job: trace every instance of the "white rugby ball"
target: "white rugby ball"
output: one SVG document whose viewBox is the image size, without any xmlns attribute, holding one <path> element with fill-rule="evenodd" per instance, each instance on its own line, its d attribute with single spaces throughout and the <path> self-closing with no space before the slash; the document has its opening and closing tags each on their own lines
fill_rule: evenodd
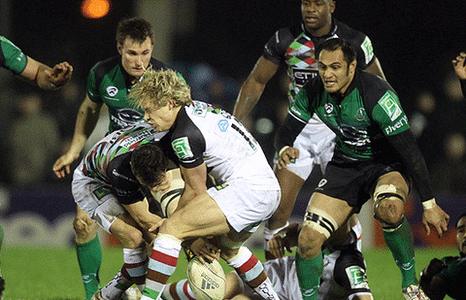
<svg viewBox="0 0 466 300">
<path fill-rule="evenodd" d="M 202 300 L 219 300 L 224 299 L 225 291 L 225 274 L 222 267 L 216 259 L 211 263 L 202 263 L 197 256 L 189 261 L 187 268 L 187 278 L 190 286 L 197 299 Z"/>
</svg>

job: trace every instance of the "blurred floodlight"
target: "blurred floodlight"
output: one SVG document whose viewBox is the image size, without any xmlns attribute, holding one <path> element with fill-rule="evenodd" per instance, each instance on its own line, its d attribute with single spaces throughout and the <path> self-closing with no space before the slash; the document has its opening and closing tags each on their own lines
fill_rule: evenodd
<svg viewBox="0 0 466 300">
<path fill-rule="evenodd" d="M 96 19 L 101 18 L 107 15 L 110 9 L 110 0 L 83 0 L 81 6 L 81 11 L 82 15 L 86 18 L 92 19 Z"/>
</svg>

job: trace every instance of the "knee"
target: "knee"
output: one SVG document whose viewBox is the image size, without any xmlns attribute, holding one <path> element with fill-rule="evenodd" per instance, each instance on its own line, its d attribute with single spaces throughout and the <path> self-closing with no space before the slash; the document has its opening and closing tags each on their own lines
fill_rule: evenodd
<svg viewBox="0 0 466 300">
<path fill-rule="evenodd" d="M 403 220 L 404 214 L 404 203 L 401 199 L 394 197 L 389 197 L 378 201 L 375 206 L 374 211 L 376 219 L 386 224 L 391 225 L 399 224 Z"/>
<path fill-rule="evenodd" d="M 324 234 L 321 233 L 307 224 L 303 224 L 303 226 L 299 234 L 298 239 L 298 250 L 301 257 L 306 258 L 311 258 L 317 256 L 320 252 L 323 244 L 327 239 Z"/>
<path fill-rule="evenodd" d="M 73 222 L 73 226 L 76 236 L 75 240 L 79 244 L 85 243 L 91 240 L 95 237 L 96 233 L 96 223 L 86 215 L 78 215 L 80 216 L 76 216 Z"/>
</svg>

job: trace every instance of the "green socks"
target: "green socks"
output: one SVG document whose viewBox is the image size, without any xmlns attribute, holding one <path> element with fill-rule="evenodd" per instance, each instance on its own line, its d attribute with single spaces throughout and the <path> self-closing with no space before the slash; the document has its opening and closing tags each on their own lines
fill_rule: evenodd
<svg viewBox="0 0 466 300">
<path fill-rule="evenodd" d="M 401 272 L 402 278 L 402 288 L 405 288 L 412 284 L 416 284 L 417 282 L 416 276 L 414 254 L 412 234 L 410 226 L 406 218 L 404 218 L 402 224 L 396 228 L 385 228 L 383 230 L 385 241 L 391 252 Z"/>
<path fill-rule="evenodd" d="M 84 244 L 76 244 L 76 249 L 78 261 L 81 273 L 86 295 L 86 299 L 89 300 L 92 296 L 99 288 L 99 271 L 102 259 L 102 253 L 99 239 L 97 234 L 94 239 Z"/>
<path fill-rule="evenodd" d="M 296 265 L 297 275 L 302 296 L 303 300 L 317 300 L 321 274 L 323 270 L 323 260 L 321 252 L 318 256 L 308 259 L 302 258 L 297 252 L 296 257 Z"/>
</svg>

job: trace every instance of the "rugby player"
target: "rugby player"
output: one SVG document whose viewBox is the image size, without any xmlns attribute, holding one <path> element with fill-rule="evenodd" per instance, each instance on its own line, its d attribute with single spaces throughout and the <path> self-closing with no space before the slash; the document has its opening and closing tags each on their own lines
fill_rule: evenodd
<svg viewBox="0 0 466 300">
<path fill-rule="evenodd" d="M 383 71 L 377 58 L 374 53 L 372 44 L 369 37 L 332 17 L 335 7 L 335 0 L 301 0 L 302 23 L 296 25 L 278 29 L 265 45 L 262 56 L 258 59 L 247 79 L 243 84 L 237 99 L 234 111 L 234 115 L 242 120 L 247 116 L 259 100 L 264 88 L 277 71 L 280 65 L 285 65 L 290 82 L 288 90 L 288 97 L 290 104 L 298 92 L 307 81 L 317 76 L 318 72 L 318 65 L 315 53 L 318 46 L 327 39 L 334 37 L 339 37 L 348 41 L 356 51 L 357 68 L 385 78 Z M 273 234 L 285 226 L 292 212 L 298 193 L 316 165 L 320 165 L 320 170 L 324 174 L 327 163 L 331 160 L 335 143 L 335 134 L 320 120 L 318 116 L 314 115 L 296 138 L 293 145 L 300 153 L 295 162 L 284 168 L 274 168 L 282 191 L 280 207 L 266 224 L 264 232 L 265 246 Z M 395 259 L 402 275 L 402 290 L 417 283 L 414 257 L 404 250 L 406 246 L 412 248 L 411 242 L 398 237 L 399 242 L 390 237 L 396 235 L 396 231 L 388 232 L 384 231 L 385 240 Z M 270 255 L 266 248 L 266 256 Z M 407 222 L 405 226 L 410 227 Z"/>
<path fill-rule="evenodd" d="M 448 256 L 441 259 L 433 258 L 427 267 L 422 272 L 420 280 L 420 286 L 431 300 L 438 300 L 443 299 L 447 295 L 454 299 L 466 299 L 466 286 L 464 283 L 466 276 L 466 213 L 463 213 L 459 218 L 456 224 L 456 241 L 459 252 L 459 256 Z"/>
<path fill-rule="evenodd" d="M 123 247 L 124 264 L 120 271 L 109 284 L 102 288 L 97 299 L 119 299 L 126 289 L 134 283 L 142 288 L 145 278 L 145 265 L 147 261 L 146 242 L 150 243 L 154 237 L 147 230 L 159 222 L 162 218 L 149 211 L 149 204 L 144 193 L 144 187 L 155 193 L 170 190 L 171 194 L 170 199 L 181 195 L 182 187 L 172 190 L 171 183 L 175 181 L 167 179 L 167 170 L 171 170 L 168 176 L 175 176 L 180 177 L 180 173 L 174 164 L 169 162 L 162 150 L 160 140 L 166 133 L 156 133 L 153 128 L 144 123 L 116 131 L 101 140 L 87 153 L 74 172 L 72 186 L 72 192 L 77 205 L 102 227 L 106 231 L 116 237 Z"/>
<path fill-rule="evenodd" d="M 334 38 L 326 41 L 322 44 L 319 56 L 319 76 L 308 82 L 295 97 L 284 125 L 280 128 L 277 145 L 279 152 L 279 167 L 284 168 L 301 154 L 293 145 L 296 138 L 312 116 L 316 114 L 336 135 L 336 145 L 332 159 L 327 166 L 326 172 L 310 199 L 303 226 L 299 238 L 299 249 L 296 260 L 298 276 L 304 299 L 316 299 L 320 276 L 322 269 L 321 246 L 337 228 L 341 226 L 352 213 L 358 212 L 363 204 L 370 198 L 374 198 L 374 214 L 385 229 L 385 239 L 400 245 L 401 254 L 414 260 L 411 232 L 404 216 L 404 202 L 408 200 L 409 188 L 406 176 L 411 177 L 417 189 L 424 208 L 423 221 L 427 234 L 431 234 L 429 224 L 434 226 L 440 236 L 446 231 L 449 217 L 436 203 L 432 191 L 429 175 L 422 155 L 409 128 L 408 121 L 395 92 L 388 83 L 379 77 L 357 69 L 356 55 L 351 45 L 342 39 Z M 402 290 L 406 299 L 424 299 L 422 292 L 416 285 L 412 284 Z M 414 261 L 399 265 L 406 269 L 414 267 Z"/>
<path fill-rule="evenodd" d="M 116 33 L 116 43 L 118 55 L 99 62 L 90 70 L 87 81 L 87 93 L 81 105 L 77 115 L 73 137 L 70 147 L 67 152 L 57 159 L 53 166 L 53 170 L 58 178 L 63 178 L 70 173 L 72 163 L 78 159 L 88 138 L 94 130 L 102 106 L 107 105 L 109 112 L 109 132 L 131 125 L 143 119 L 142 111 L 131 106 L 128 100 L 127 95 L 130 88 L 142 75 L 145 70 L 150 69 L 158 70 L 166 67 L 163 63 L 152 57 L 154 40 L 151 24 L 142 18 L 122 19 L 118 25 Z M 101 246 L 96 231 L 96 225 L 83 210 L 77 207 L 74 223 L 77 256 L 85 290 L 86 299 L 89 299 L 97 291 L 99 283 L 98 274 L 102 258 Z"/>
<path fill-rule="evenodd" d="M 220 248 L 228 263 L 242 274 L 242 278 L 264 299 L 279 299 L 267 277 L 259 260 L 242 244 L 257 228 L 262 221 L 269 218 L 278 206 L 280 194 L 279 186 L 260 146 L 251 134 L 234 118 L 227 112 L 213 107 L 203 102 L 192 101 L 188 85 L 171 70 L 145 72 L 141 81 L 135 84 L 131 90 L 130 96 L 138 107 L 142 107 L 145 111 L 144 119 L 158 131 L 170 130 L 167 135 L 177 159 L 185 183 L 185 187 L 177 208 L 173 214 L 163 222 L 155 239 L 152 252 L 149 261 L 145 287 L 142 300 L 159 299 L 168 279 L 174 272 L 183 240 L 196 237 L 215 236 L 221 239 Z M 207 189 L 206 182 L 208 173 L 217 183 L 214 187 Z"/>
<path fill-rule="evenodd" d="M 73 67 L 67 62 L 62 62 L 55 65 L 52 68 L 24 54 L 21 49 L 20 49 L 5 37 L 0 35 L 0 67 L 4 68 L 21 77 L 36 84 L 40 88 L 46 90 L 54 90 L 58 89 L 68 82 L 72 78 Z M 5 286 L 5 282 L 0 271 L 0 299 L 1 297 Z M 4 234 L 3 228 L 0 224 L 0 250 L 2 245 Z"/>
</svg>

